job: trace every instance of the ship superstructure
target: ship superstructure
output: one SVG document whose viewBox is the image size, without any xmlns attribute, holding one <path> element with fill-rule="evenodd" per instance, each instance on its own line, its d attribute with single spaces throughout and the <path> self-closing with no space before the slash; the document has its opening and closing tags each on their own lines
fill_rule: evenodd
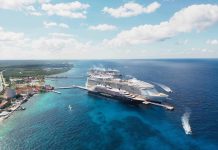
<svg viewBox="0 0 218 150">
<path fill-rule="evenodd" d="M 155 87 L 155 85 L 142 81 L 139 80 L 135 78 L 127 79 L 123 78 L 121 73 L 117 70 L 111 69 L 93 68 L 89 70 L 86 84 L 86 88 L 89 89 L 90 92 L 95 93 L 99 93 L 102 95 L 109 96 L 121 99 L 125 99 L 127 101 L 132 99 L 130 98 L 148 99 L 154 101 L 160 102 L 164 99 L 168 97 L 168 95 L 157 91 Z"/>
</svg>

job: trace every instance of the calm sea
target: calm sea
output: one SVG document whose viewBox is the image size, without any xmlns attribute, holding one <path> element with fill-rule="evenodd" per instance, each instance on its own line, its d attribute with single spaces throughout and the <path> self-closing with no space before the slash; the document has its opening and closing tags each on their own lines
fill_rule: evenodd
<svg viewBox="0 0 218 150">
<path fill-rule="evenodd" d="M 7 120 L 0 124 L 0 149 L 3 150 L 46 150 L 51 149 L 64 150 L 69 149 L 78 150 L 82 149 L 99 150 L 126 150 L 161 149 L 165 150 L 172 149 L 184 150 L 188 149 L 193 150 L 203 149 L 214 150 L 218 149 L 218 60 L 197 59 L 193 60 L 122 60 L 100 61 L 71 61 L 76 65 L 73 69 L 63 74 L 69 78 L 50 80 L 46 81 L 55 86 L 67 86 L 72 84 L 85 85 L 86 79 L 86 73 L 89 68 L 95 66 L 99 66 L 118 69 L 125 75 L 131 75 L 141 80 L 149 82 L 155 82 L 164 84 L 170 87 L 173 91 L 168 102 L 176 107 L 174 111 L 169 111 L 153 106 L 142 107 L 123 104 L 117 101 L 104 98 L 87 95 L 85 91 L 77 89 L 60 90 L 63 94 L 48 93 L 35 96 L 25 103 L 26 110 L 17 112 Z M 190 112 L 189 122 L 193 133 L 192 135 L 186 135 L 182 125 L 181 118 L 186 111 Z M 72 108 L 70 111 L 69 104 Z"/>
</svg>

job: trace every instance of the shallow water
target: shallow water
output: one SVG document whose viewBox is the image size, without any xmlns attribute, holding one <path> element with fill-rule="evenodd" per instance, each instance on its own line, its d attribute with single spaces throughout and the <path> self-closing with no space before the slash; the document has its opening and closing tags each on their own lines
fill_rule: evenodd
<svg viewBox="0 0 218 150">
<path fill-rule="evenodd" d="M 218 60 L 116 60 L 110 61 L 73 61 L 76 67 L 64 74 L 70 77 L 65 79 L 51 80 L 46 81 L 56 86 L 64 86 L 73 84 L 84 85 L 86 81 L 85 75 L 89 67 L 94 66 L 101 66 L 113 68 L 120 70 L 124 74 L 133 76 L 144 81 L 161 83 L 170 87 L 174 92 L 169 96 L 173 99 L 167 101 L 175 106 L 175 111 L 170 112 L 158 107 L 150 106 L 138 106 L 126 105 L 114 100 L 111 100 L 101 97 L 90 96 L 84 91 L 77 89 L 60 90 L 63 94 L 48 93 L 35 96 L 23 105 L 28 109 L 16 113 L 0 125 L 0 149 L 4 150 L 11 149 L 103 149 L 167 149 L 210 149 L 208 150 L 218 149 L 218 145 L 217 141 L 218 137 L 218 99 Z M 189 121 L 192 131 L 192 135 L 186 135 L 182 125 L 181 118 L 187 108 L 191 111 Z M 83 76 L 83 78 L 75 78 L 73 77 Z M 71 112 L 69 109 L 69 104 L 72 108 Z"/>
</svg>

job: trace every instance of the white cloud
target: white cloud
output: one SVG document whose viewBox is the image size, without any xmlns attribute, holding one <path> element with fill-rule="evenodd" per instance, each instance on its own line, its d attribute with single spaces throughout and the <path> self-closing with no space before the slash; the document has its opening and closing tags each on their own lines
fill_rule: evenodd
<svg viewBox="0 0 218 150">
<path fill-rule="evenodd" d="M 23 50 L 21 49 L 24 48 L 29 41 L 29 39 L 25 37 L 24 33 L 19 33 L 15 32 L 7 31 L 0 27 L 0 59 L 8 59 L 6 58 L 16 59 L 18 55 L 19 57 L 19 52 Z M 25 57 L 25 56 L 26 55 L 22 56 Z M 17 53 L 12 53 L 15 52 Z"/>
<path fill-rule="evenodd" d="M 38 12 L 29 12 L 30 15 L 35 16 L 42 16 L 42 13 Z"/>
<path fill-rule="evenodd" d="M 69 28 L 69 26 L 67 24 L 61 23 L 58 25 L 63 28 Z"/>
<path fill-rule="evenodd" d="M 206 48 L 197 48 L 193 47 L 192 46 L 191 51 L 188 52 L 195 52 L 200 53 L 198 52 L 205 53 L 209 53 L 213 52 L 213 50 L 209 50 Z"/>
<path fill-rule="evenodd" d="M 129 2 L 127 3 L 126 3 L 122 6 L 118 7 L 120 8 L 112 8 L 104 7 L 103 12 L 106 13 L 107 13 L 116 18 L 124 17 L 128 17 L 135 16 L 145 13 L 151 13 L 157 10 L 160 6 L 161 5 L 157 2 L 154 2 L 152 3 L 146 7 L 143 6 L 137 3 L 133 2 Z"/>
<path fill-rule="evenodd" d="M 44 21 L 43 24 L 45 28 L 49 28 L 52 27 L 57 26 L 57 23 L 55 22 L 48 22 Z"/>
<path fill-rule="evenodd" d="M 131 45 L 125 48 L 113 47 L 109 47 L 103 43 L 82 42 L 75 38 L 72 34 L 58 33 L 51 33 L 47 35 L 31 39 L 25 36 L 25 34 L 8 31 L 5 30 L 0 27 L 0 59 L 108 59 L 115 58 L 119 59 L 120 58 L 155 58 L 160 57 L 164 58 L 175 57 L 217 57 L 218 53 L 215 49 L 200 48 L 185 50 L 178 50 L 174 52 L 170 51 L 165 51 L 161 54 L 162 49 L 159 51 L 156 49 L 152 49 L 148 47 L 140 47 L 133 45 Z M 160 54 L 157 55 L 158 51 Z"/>
<path fill-rule="evenodd" d="M 85 48 L 89 45 L 88 44 L 79 42 L 75 39 L 74 38 L 71 34 L 59 33 L 52 33 L 47 36 L 38 38 L 38 39 L 32 41 L 32 43 L 33 49 L 42 50 L 42 49 L 46 51 L 59 51 L 57 52 L 66 51 L 71 51 L 73 49 L 80 50 Z"/>
<path fill-rule="evenodd" d="M 218 45 L 218 40 L 214 39 L 212 40 L 207 40 L 206 43 L 210 45 Z"/>
<path fill-rule="evenodd" d="M 17 41 L 25 39 L 24 38 L 24 33 L 20 33 L 5 31 L 1 26 L 0 29 L 0 42 L 16 41 Z"/>
<path fill-rule="evenodd" d="M 39 4 L 43 4 L 48 2 L 51 0 L 0 0 L 0 9 L 14 10 L 18 11 L 22 11 L 26 13 L 27 14 L 37 16 L 41 16 L 42 14 L 35 9 L 34 5 Z"/>
<path fill-rule="evenodd" d="M 48 3 L 52 0 L 39 0 L 37 1 L 41 4 Z"/>
<path fill-rule="evenodd" d="M 35 3 L 35 0 L 1 0 L 0 3 L 0 8 L 5 9 L 9 9 L 20 10 L 31 5 Z"/>
<path fill-rule="evenodd" d="M 70 27 L 68 25 L 63 23 L 49 22 L 44 21 L 43 24 L 45 28 L 55 27 L 68 28 Z"/>
<path fill-rule="evenodd" d="M 18 10 L 26 9 L 26 7 L 33 7 L 31 6 L 37 3 L 42 4 L 47 3 L 51 0 L 0 0 L 0 8 L 3 9 Z"/>
<path fill-rule="evenodd" d="M 177 12 L 168 20 L 170 21 L 161 22 L 160 24 L 154 25 L 149 25 L 147 24 L 138 26 L 133 28 L 129 30 L 123 31 L 116 36 L 116 37 L 111 40 L 106 40 L 104 41 L 110 45 L 118 45 L 135 44 L 148 43 L 156 41 L 162 41 L 166 39 L 171 38 L 176 35 L 180 33 L 185 33 L 193 31 L 193 30 L 200 31 L 214 24 L 218 21 L 218 5 L 204 4 L 200 5 L 192 5 Z"/>
<path fill-rule="evenodd" d="M 115 30 L 118 28 L 116 26 L 107 24 L 101 24 L 94 26 L 90 26 L 89 29 L 92 30 L 105 31 L 110 31 Z"/>
<path fill-rule="evenodd" d="M 42 10 L 46 11 L 48 15 L 54 15 L 66 17 L 73 18 L 86 18 L 86 11 L 90 6 L 87 4 L 80 3 L 79 1 L 75 1 L 75 2 L 66 3 L 50 4 L 52 3 L 42 4 Z"/>
<path fill-rule="evenodd" d="M 85 57 L 84 52 L 90 53 L 91 55 L 93 54 L 89 51 L 92 49 L 89 42 L 81 42 L 74 38 L 74 36 L 70 34 L 60 33 L 52 33 L 48 35 L 33 39 L 26 38 L 24 34 L 23 33 L 7 32 L 0 28 L 0 59 L 68 59 L 72 58 L 81 57 L 79 58 Z"/>
</svg>

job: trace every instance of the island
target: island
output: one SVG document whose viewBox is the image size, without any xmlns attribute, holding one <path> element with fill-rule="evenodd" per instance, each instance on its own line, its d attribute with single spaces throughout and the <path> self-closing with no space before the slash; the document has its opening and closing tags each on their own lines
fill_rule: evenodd
<svg viewBox="0 0 218 150">
<path fill-rule="evenodd" d="M 35 94 L 36 94 L 54 91 L 54 87 L 45 83 L 45 78 L 48 77 L 56 77 L 54 75 L 69 71 L 69 70 L 73 68 L 73 64 L 72 64 L 68 62 L 60 62 L 56 63 L 46 62 L 40 63 L 38 62 L 34 64 L 35 63 L 26 63 L 26 62 L 22 64 L 11 63 L 13 64 L 4 64 L 0 65 L 0 121 L 4 120 L 13 114 L 13 112 L 17 111 L 18 110 L 25 110 L 25 108 L 21 106 L 24 102 L 29 101 L 27 100 Z"/>
</svg>

